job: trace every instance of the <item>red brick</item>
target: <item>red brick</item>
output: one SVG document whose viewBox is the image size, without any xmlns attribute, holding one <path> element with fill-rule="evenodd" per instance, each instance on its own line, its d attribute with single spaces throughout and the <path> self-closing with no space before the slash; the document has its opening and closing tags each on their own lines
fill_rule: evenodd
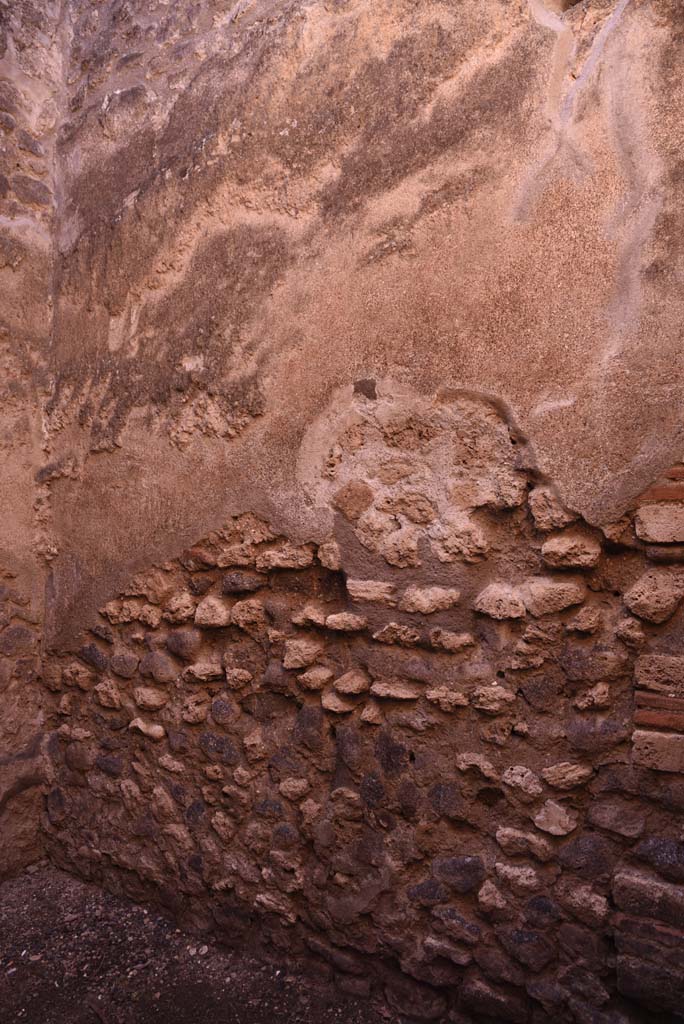
<svg viewBox="0 0 684 1024">
<path fill-rule="evenodd" d="M 671 564 L 678 564 L 684 562 L 684 545 L 680 544 L 667 544 L 663 545 L 646 545 L 646 555 L 649 560 L 660 563 Z"/>
<path fill-rule="evenodd" d="M 653 485 L 640 495 L 638 501 L 641 504 L 652 501 L 684 501 L 684 477 L 676 482 L 659 484 Z"/>
<path fill-rule="evenodd" d="M 635 725 L 644 726 L 649 726 L 668 730 L 680 733 L 684 732 L 684 713 L 680 713 L 657 709 L 638 709 L 634 715 L 634 721 Z"/>
<path fill-rule="evenodd" d="M 635 702 L 638 707 L 644 707 L 662 709 L 671 711 L 684 713 L 684 698 L 676 697 L 671 697 L 664 694 L 659 694 L 644 692 L 637 692 L 635 695 Z"/>
</svg>

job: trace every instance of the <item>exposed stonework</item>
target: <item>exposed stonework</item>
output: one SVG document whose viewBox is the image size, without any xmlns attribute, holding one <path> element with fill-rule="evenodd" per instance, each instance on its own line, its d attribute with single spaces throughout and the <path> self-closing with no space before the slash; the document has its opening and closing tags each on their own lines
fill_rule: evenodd
<svg viewBox="0 0 684 1024">
<path fill-rule="evenodd" d="M 73 872 L 168 906 L 186 924 L 311 960 L 347 993 L 382 992 L 395 1013 L 412 1020 L 629 1023 L 682 1013 L 682 906 L 684 500 L 682 454 L 682 24 L 679 0 L 211 0 L 0 0 L 0 503 L 0 873 L 17 870 L 44 850 Z"/>
<path fill-rule="evenodd" d="M 679 608 L 664 622 L 640 605 L 642 640 L 624 625 L 636 584 L 654 571 L 636 531 L 620 546 L 564 512 L 556 499 L 552 550 L 572 553 L 551 566 L 547 522 L 539 523 L 539 484 L 513 432 L 490 403 L 470 397 L 417 398 L 379 388 L 375 399 L 356 394 L 343 417 L 353 422 L 311 475 L 313 493 L 337 510 L 333 534 L 320 545 L 293 543 L 253 514 L 235 518 L 176 558 L 139 574 L 102 612 L 75 655 L 60 656 L 50 745 L 53 779 L 44 822 L 51 855 L 63 866 L 102 883 L 165 902 L 187 926 L 216 929 L 228 938 L 320 958 L 347 992 L 383 991 L 393 1008 L 407 1001 L 412 1019 L 440 1019 L 448 1012 L 512 1021 L 555 1019 L 635 1020 L 620 995 L 675 1013 L 684 976 L 669 958 L 669 987 L 656 994 L 650 973 L 658 955 L 621 954 L 617 971 L 607 951 L 642 920 L 665 957 L 684 937 L 677 887 L 667 866 L 684 857 L 678 822 L 684 797 L 675 774 L 684 771 L 681 656 L 673 654 L 681 628 Z M 468 494 L 451 508 L 481 536 L 477 559 L 467 546 L 444 549 L 444 496 Z M 388 539 L 411 530 L 413 559 L 398 559 Z"/>
</svg>

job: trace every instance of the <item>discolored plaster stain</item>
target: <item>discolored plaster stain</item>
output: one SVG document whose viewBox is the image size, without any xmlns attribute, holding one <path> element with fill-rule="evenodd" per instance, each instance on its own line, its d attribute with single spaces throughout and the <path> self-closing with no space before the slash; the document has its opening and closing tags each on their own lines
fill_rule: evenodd
<svg viewBox="0 0 684 1024">
<path fill-rule="evenodd" d="M 675 0 L 522 3 L 426 0 L 253 0 L 36 3 L 0 8 L 0 214 L 1 360 L 0 722 L 0 872 L 15 871 L 45 850 L 74 872 L 168 905 L 179 920 L 306 957 L 347 993 L 386 1000 L 392 1011 L 415 1019 L 624 1020 L 680 1010 L 680 853 L 682 521 L 675 463 L 682 455 L 681 156 L 684 94 L 678 69 L 681 15 Z"/>
</svg>

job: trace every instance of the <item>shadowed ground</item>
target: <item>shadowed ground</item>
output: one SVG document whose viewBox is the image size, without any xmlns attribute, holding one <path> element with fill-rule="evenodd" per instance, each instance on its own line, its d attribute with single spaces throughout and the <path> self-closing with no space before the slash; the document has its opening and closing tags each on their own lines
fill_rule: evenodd
<svg viewBox="0 0 684 1024">
<path fill-rule="evenodd" d="M 157 914 L 105 893 L 53 869 L 43 867 L 0 886 L 0 1023 L 5 1024 L 150 1024 L 261 1024 L 277 1020 L 279 1024 L 378 1024 L 384 1018 L 370 1006 L 339 997 L 332 1001 L 316 979 L 300 977 L 276 966 L 266 965 L 183 934 Z"/>
</svg>

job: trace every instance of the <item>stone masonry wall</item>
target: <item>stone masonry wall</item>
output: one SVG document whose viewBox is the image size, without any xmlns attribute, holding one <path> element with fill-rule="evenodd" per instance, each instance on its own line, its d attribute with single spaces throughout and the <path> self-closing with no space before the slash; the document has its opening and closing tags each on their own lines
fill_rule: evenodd
<svg viewBox="0 0 684 1024">
<path fill-rule="evenodd" d="M 336 508 L 334 535 L 321 544 L 293 542 L 250 513 L 235 518 L 171 560 L 139 574 L 107 603 L 75 656 L 52 660 L 44 677 L 52 698 L 51 774 L 45 822 L 51 856 L 67 869 L 140 898 L 160 898 L 185 924 L 291 956 L 309 956 L 348 993 L 367 994 L 379 986 L 395 1010 L 415 1020 L 467 1020 L 624 1022 L 679 1014 L 684 985 L 680 956 L 684 934 L 682 811 L 684 807 L 684 662 L 680 644 L 684 587 L 681 466 L 644 496 L 637 512 L 599 531 L 565 508 L 535 470 L 529 447 L 491 402 L 445 391 L 430 399 L 394 392 L 369 380 L 360 382 L 336 420 L 310 484 L 312 496 Z"/>
<path fill-rule="evenodd" d="M 184 924 L 309 961 L 347 992 L 382 996 L 409 1021 L 637 1024 L 682 1015 L 684 757 L 682 403 L 684 295 L 682 4 L 677 0 L 0 0 L 0 876 L 48 853 L 69 870 L 168 907 Z"/>
</svg>

